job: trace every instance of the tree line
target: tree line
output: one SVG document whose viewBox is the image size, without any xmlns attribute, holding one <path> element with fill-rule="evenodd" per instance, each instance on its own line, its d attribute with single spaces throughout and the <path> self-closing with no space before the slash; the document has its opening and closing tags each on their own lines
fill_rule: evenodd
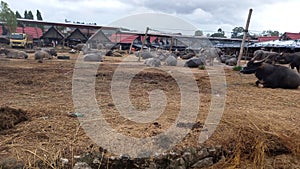
<svg viewBox="0 0 300 169">
<path fill-rule="evenodd" d="M 27 11 L 26 9 L 24 12 L 24 16 L 23 18 L 17 10 L 15 13 L 16 18 L 25 19 L 29 19 L 34 20 L 34 16 L 31 10 Z M 43 20 L 42 17 L 41 12 L 38 10 L 36 10 L 36 19 L 41 21 Z"/>
<path fill-rule="evenodd" d="M 7 3 L 3 1 L 1 1 L 0 16 L 0 20 L 2 23 L 3 21 L 2 28 L 4 28 L 4 23 L 5 23 L 7 28 L 9 32 L 15 32 L 17 26 L 17 22 L 16 17 L 14 12 L 9 8 Z M 4 30 L 3 34 L 5 32 Z M 6 30 L 6 29 L 2 29 L 5 30 Z"/>
<path fill-rule="evenodd" d="M 280 33 L 277 31 L 267 30 L 265 30 L 259 34 L 252 34 L 248 32 L 247 33 L 247 37 L 251 38 L 252 39 L 257 39 L 258 36 L 280 36 Z M 242 39 L 243 37 L 244 31 L 245 31 L 243 27 L 234 27 L 236 28 L 232 29 L 231 36 L 231 38 L 237 38 Z M 225 36 L 225 32 L 220 28 L 219 28 L 216 33 L 210 34 L 205 35 L 208 37 L 217 37 L 228 38 Z M 196 30 L 194 35 L 197 36 L 203 36 L 203 31 L 199 30 Z"/>
<path fill-rule="evenodd" d="M 18 11 L 14 12 L 10 9 L 7 3 L 3 1 L 1 1 L 0 14 L 0 20 L 2 23 L 2 27 L 3 33 L 1 34 L 7 34 L 7 30 L 8 31 L 11 33 L 16 31 L 16 27 L 19 26 L 25 26 L 23 25 L 18 25 L 17 22 L 17 18 L 30 19 L 34 20 L 34 16 L 31 10 L 27 11 L 26 9 L 24 12 L 24 16 L 22 17 Z M 43 20 L 42 17 L 41 13 L 38 9 L 36 12 L 36 16 L 37 20 Z M 43 26 L 38 26 L 42 29 L 43 29 Z M 6 26 L 5 28 L 4 26 L 4 22 Z M 30 26 L 32 25 L 27 25 Z"/>
</svg>

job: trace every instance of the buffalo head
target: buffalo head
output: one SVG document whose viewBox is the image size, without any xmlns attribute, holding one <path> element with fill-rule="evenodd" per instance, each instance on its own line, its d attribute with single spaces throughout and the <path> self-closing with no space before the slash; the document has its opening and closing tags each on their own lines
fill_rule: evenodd
<svg viewBox="0 0 300 169">
<path fill-rule="evenodd" d="M 243 68 L 240 72 L 244 74 L 252 74 L 256 72 L 257 70 L 258 69 L 262 67 L 268 59 L 269 59 L 270 55 L 268 56 L 263 59 L 258 61 L 254 60 L 249 61 L 246 66 L 247 67 L 243 67 Z"/>
<path fill-rule="evenodd" d="M 255 73 L 257 69 L 261 67 L 263 65 L 263 61 L 257 61 L 259 62 L 255 61 L 249 61 L 246 66 L 245 68 L 244 66 L 240 72 L 244 74 L 251 74 Z"/>
<path fill-rule="evenodd" d="M 283 53 L 279 53 L 281 54 L 275 57 L 275 61 L 280 64 L 288 64 L 290 61 L 288 57 L 286 57 Z"/>
<path fill-rule="evenodd" d="M 52 56 L 57 56 L 57 51 L 54 49 L 50 49 L 48 53 Z"/>
</svg>

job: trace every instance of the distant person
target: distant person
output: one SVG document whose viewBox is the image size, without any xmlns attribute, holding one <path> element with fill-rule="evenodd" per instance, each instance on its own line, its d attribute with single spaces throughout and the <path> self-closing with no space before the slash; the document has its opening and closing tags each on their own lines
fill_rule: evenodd
<svg viewBox="0 0 300 169">
<path fill-rule="evenodd" d="M 51 41 L 53 42 L 51 42 L 53 47 L 57 46 L 56 45 L 54 40 Z"/>
</svg>

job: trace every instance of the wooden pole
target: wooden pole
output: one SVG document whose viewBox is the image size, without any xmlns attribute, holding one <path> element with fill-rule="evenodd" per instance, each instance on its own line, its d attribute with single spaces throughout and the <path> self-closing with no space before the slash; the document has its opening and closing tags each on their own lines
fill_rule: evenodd
<svg viewBox="0 0 300 169">
<path fill-rule="evenodd" d="M 169 50 L 171 53 L 173 45 L 174 41 L 174 37 L 172 35 L 171 42 Z"/>
<path fill-rule="evenodd" d="M 240 66 L 241 56 L 242 58 L 244 46 L 245 44 L 245 40 L 247 36 L 249 24 L 250 24 L 251 15 L 253 10 L 251 8 L 249 11 L 248 18 L 246 24 L 246 26 L 244 30 L 244 33 L 241 45 L 239 54 L 238 58 L 237 65 Z"/>
<path fill-rule="evenodd" d="M 129 54 L 131 54 L 134 41 L 134 39 L 131 43 L 129 51 Z"/>
<path fill-rule="evenodd" d="M 149 29 L 149 27 L 147 27 L 146 30 L 142 44 L 142 46 L 140 52 L 138 53 L 139 59 L 138 57 L 138 61 L 140 61 L 141 53 L 143 50 L 147 36 Z"/>
</svg>

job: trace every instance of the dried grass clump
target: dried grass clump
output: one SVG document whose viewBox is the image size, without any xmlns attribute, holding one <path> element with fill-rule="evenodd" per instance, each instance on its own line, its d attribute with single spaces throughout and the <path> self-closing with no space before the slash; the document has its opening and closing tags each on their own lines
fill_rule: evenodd
<svg viewBox="0 0 300 169">
<path fill-rule="evenodd" d="M 10 107 L 4 106 L 6 107 L 0 107 L 0 131 L 3 130 L 12 128 L 17 124 L 23 121 L 29 120 L 28 119 L 27 115 L 26 117 L 26 112 L 20 109 L 15 109 Z"/>
<path fill-rule="evenodd" d="M 215 166 L 222 166 L 222 168 L 239 168 L 249 165 L 249 168 L 262 169 L 266 167 L 266 160 L 270 157 L 275 157 L 279 155 L 286 154 L 291 154 L 295 155 L 299 154 L 299 139 L 295 145 L 295 140 L 279 134 L 274 132 L 265 131 L 259 128 L 254 124 L 251 126 L 245 126 L 241 127 L 231 140 L 225 147 L 226 157 L 226 161 L 219 164 Z"/>
</svg>

